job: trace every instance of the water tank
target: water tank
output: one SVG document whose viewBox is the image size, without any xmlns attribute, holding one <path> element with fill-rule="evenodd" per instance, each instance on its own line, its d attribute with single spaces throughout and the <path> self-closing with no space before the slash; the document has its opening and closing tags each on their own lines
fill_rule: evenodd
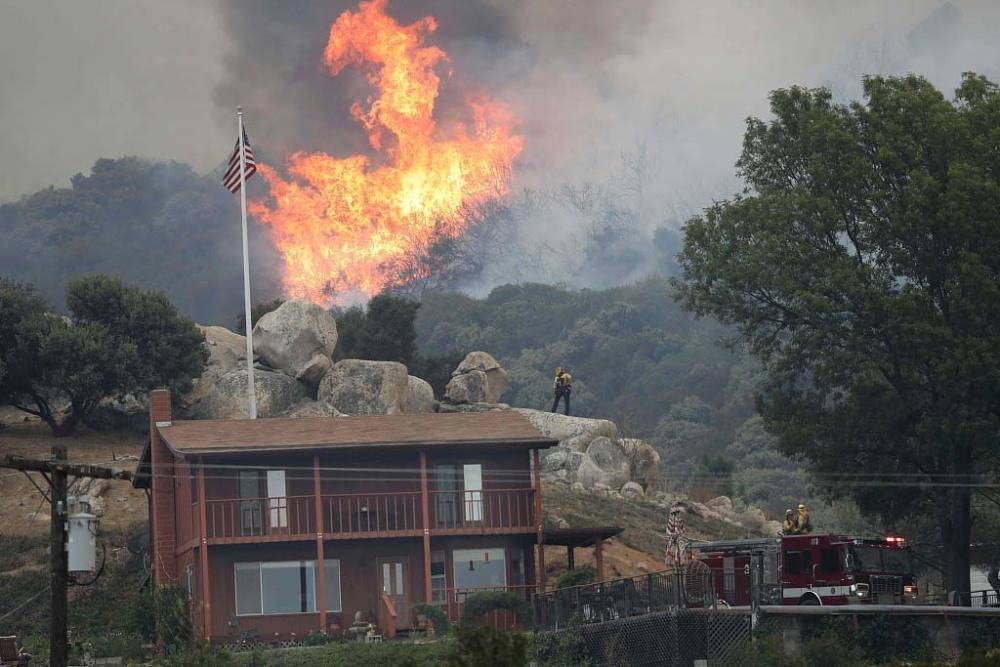
<svg viewBox="0 0 1000 667">
<path fill-rule="evenodd" d="M 73 514 L 68 517 L 67 532 L 68 572 L 94 572 L 97 566 L 96 557 L 96 549 L 98 518 L 94 515 L 86 511 Z"/>
</svg>

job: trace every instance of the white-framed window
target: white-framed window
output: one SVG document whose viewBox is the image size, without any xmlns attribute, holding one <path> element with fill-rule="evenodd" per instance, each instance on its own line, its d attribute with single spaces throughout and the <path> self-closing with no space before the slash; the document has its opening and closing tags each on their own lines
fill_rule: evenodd
<svg viewBox="0 0 1000 667">
<path fill-rule="evenodd" d="M 185 572 L 185 589 L 188 600 L 192 600 L 194 597 L 194 569 L 192 565 L 187 565 Z"/>
<path fill-rule="evenodd" d="M 463 469 L 464 497 L 464 517 L 466 521 L 482 521 L 483 515 L 483 499 L 482 464 L 464 464 Z"/>
<path fill-rule="evenodd" d="M 505 557 L 505 550 L 501 548 L 480 548 L 476 549 L 457 549 L 453 551 L 453 569 L 454 585 L 456 589 L 503 587 L 507 586 L 507 575 Z"/>
<path fill-rule="evenodd" d="M 279 561 L 265 562 L 235 563 L 234 568 L 236 613 L 240 616 L 255 615 L 312 613 L 317 610 L 317 582 L 315 561 Z M 341 612 L 340 560 L 330 559 L 324 561 L 327 611 Z"/>
</svg>

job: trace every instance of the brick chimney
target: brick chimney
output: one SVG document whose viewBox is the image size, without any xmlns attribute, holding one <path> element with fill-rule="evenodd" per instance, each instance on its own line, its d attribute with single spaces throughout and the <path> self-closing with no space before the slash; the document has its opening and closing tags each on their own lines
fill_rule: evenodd
<svg viewBox="0 0 1000 667">
<path fill-rule="evenodd" d="M 174 471 L 174 457 L 160 437 L 160 429 L 169 428 L 172 418 L 172 404 L 169 390 L 159 389 L 150 392 L 149 399 L 151 478 L 150 520 L 153 573 L 155 585 L 162 586 L 176 583 L 177 578 L 175 554 L 176 540 L 175 504 L 173 479 Z"/>
</svg>

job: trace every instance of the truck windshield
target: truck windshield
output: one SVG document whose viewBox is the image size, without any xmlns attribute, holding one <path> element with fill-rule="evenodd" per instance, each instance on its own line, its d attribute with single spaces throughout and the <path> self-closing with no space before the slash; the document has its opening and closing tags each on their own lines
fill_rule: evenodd
<svg viewBox="0 0 1000 667">
<path fill-rule="evenodd" d="M 909 554 L 906 549 L 853 546 L 851 550 L 854 562 L 854 571 L 863 572 L 890 573 L 898 573 L 903 574 L 911 572 Z"/>
</svg>

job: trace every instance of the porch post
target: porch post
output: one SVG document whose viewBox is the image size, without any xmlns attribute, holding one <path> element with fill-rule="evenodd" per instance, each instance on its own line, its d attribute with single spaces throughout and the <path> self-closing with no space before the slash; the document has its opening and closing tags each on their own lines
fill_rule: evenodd
<svg viewBox="0 0 1000 667">
<path fill-rule="evenodd" d="M 322 634 L 326 634 L 327 628 L 327 612 L 325 603 L 326 597 L 325 565 L 323 524 L 323 513 L 321 493 L 321 484 L 319 462 L 319 454 L 314 454 L 313 461 L 314 483 L 314 497 L 316 544 L 317 605 L 319 612 L 319 629 Z"/>
<path fill-rule="evenodd" d="M 603 556 L 603 539 L 598 538 L 595 544 L 595 555 L 597 578 L 598 581 L 604 581 Z"/>
<path fill-rule="evenodd" d="M 573 545 L 567 545 L 567 559 L 568 569 L 571 570 L 575 569 L 575 558 L 574 549 Z"/>
<path fill-rule="evenodd" d="M 431 553 L 429 525 L 429 498 L 426 454 L 423 450 L 419 452 L 423 531 L 425 602 L 428 604 L 432 603 L 432 596 Z"/>
<path fill-rule="evenodd" d="M 540 473 L 540 461 L 539 450 L 535 449 L 532 452 L 533 473 L 532 482 L 537 539 L 537 566 L 536 581 L 538 585 L 539 592 L 544 592 L 546 587 L 546 577 L 545 570 L 543 520 Z"/>
<path fill-rule="evenodd" d="M 200 524 L 199 529 L 200 534 L 199 544 L 201 579 L 201 595 L 202 599 L 204 639 L 210 641 L 212 632 L 211 611 L 211 595 L 209 577 L 209 567 L 207 537 L 207 513 L 206 509 L 207 501 L 204 473 L 204 463 L 203 458 L 199 456 L 197 479 L 198 484 Z"/>
</svg>

